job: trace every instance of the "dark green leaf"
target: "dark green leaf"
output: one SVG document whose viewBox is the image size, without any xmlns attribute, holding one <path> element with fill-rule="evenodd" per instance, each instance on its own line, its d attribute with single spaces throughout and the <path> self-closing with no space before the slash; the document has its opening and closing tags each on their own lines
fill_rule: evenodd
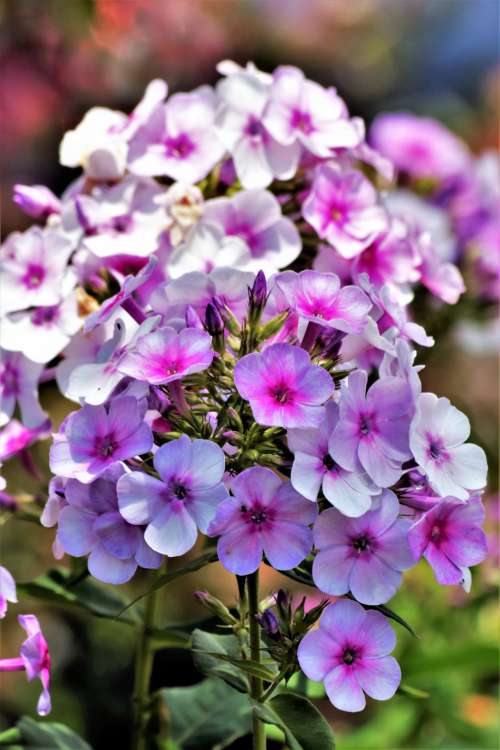
<svg viewBox="0 0 500 750">
<path fill-rule="evenodd" d="M 72 584 L 73 576 L 71 572 L 62 568 L 56 568 L 30 582 L 18 584 L 18 591 L 31 596 L 62 605 L 77 606 L 85 609 L 96 616 L 116 619 L 124 609 L 124 601 L 114 588 L 104 586 L 91 577 L 86 577 Z M 131 616 L 127 618 L 121 618 L 122 622 L 132 624 L 137 621 L 137 616 Z"/>
<path fill-rule="evenodd" d="M 419 689 L 410 686 L 403 683 L 401 683 L 398 688 L 397 692 L 406 695 L 413 698 L 420 699 L 425 699 L 431 696 L 429 693 Z"/>
<path fill-rule="evenodd" d="M 304 567 L 299 566 L 287 571 L 280 571 L 282 575 L 283 575 L 301 584 L 313 587 L 315 586 L 311 573 Z"/>
<path fill-rule="evenodd" d="M 174 743 L 183 750 L 221 750 L 228 747 L 237 739 L 249 733 L 251 729 L 251 707 L 246 696 L 234 690 L 219 679 L 209 678 L 198 684 L 188 687 L 163 689 L 159 693 L 160 698 L 165 702 L 168 708 L 170 735 Z"/>
<path fill-rule="evenodd" d="M 335 744 L 333 733 L 328 723 L 317 708 L 306 698 L 291 692 L 283 692 L 273 697 L 266 704 L 254 704 L 261 719 L 266 722 L 278 726 L 284 733 L 290 750 L 334 750 Z"/>
<path fill-rule="evenodd" d="M 191 636 L 189 632 L 185 632 L 179 629 L 166 627 L 168 628 L 155 628 L 149 631 L 154 641 L 154 647 L 158 650 L 164 648 L 189 648 L 191 643 Z"/>
<path fill-rule="evenodd" d="M 191 643 L 193 651 L 193 661 L 200 672 L 208 676 L 219 677 L 241 692 L 248 692 L 248 683 L 239 670 L 230 663 L 224 663 L 220 657 L 233 657 L 237 658 L 241 655 L 238 640 L 234 635 L 217 635 L 196 629 L 192 635 Z"/>
<path fill-rule="evenodd" d="M 366 609 L 372 609 L 376 610 L 380 612 L 387 617 L 393 620 L 403 626 L 410 634 L 416 638 L 419 638 L 413 629 L 404 619 L 391 609 L 385 605 L 375 605 L 377 606 L 364 605 Z"/>
<path fill-rule="evenodd" d="M 158 589 L 166 585 L 177 578 L 196 571 L 211 563 L 217 562 L 218 557 L 216 552 L 210 551 L 193 560 L 190 561 L 175 570 L 160 576 L 151 587 L 126 605 L 121 611 L 124 612 L 153 591 Z"/>
<path fill-rule="evenodd" d="M 261 663 L 256 661 L 228 656 L 229 655 L 213 652 L 206 652 L 204 651 L 202 655 L 215 658 L 216 660 L 228 662 L 240 670 L 251 676 L 271 682 L 275 678 L 276 674 Z"/>
<path fill-rule="evenodd" d="M 18 722 L 15 730 L 8 730 L 0 735 L 0 747 L 10 747 L 33 748 L 39 750 L 92 750 L 91 746 L 70 729 L 63 724 L 46 722 L 40 723 L 28 717 L 24 717 Z"/>
</svg>

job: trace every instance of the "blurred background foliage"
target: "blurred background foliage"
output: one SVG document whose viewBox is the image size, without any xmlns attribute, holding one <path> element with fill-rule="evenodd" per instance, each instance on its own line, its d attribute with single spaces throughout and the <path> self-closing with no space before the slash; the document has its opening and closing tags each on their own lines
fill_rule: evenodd
<svg viewBox="0 0 500 750">
<path fill-rule="evenodd" d="M 6 0 L 0 1 L 0 124 L 1 131 L 0 178 L 3 236 L 30 223 L 10 199 L 14 182 L 46 184 L 58 192 L 75 176 L 57 164 L 57 146 L 64 130 L 74 126 L 89 107 L 99 104 L 130 111 L 152 77 L 166 78 L 174 91 L 216 81 L 215 62 L 228 57 L 242 63 L 250 59 L 267 71 L 284 62 L 301 66 L 309 77 L 338 88 L 352 112 L 371 120 L 377 112 L 403 108 L 437 117 L 465 138 L 475 152 L 498 147 L 498 35 L 500 6 L 498 0 Z M 499 747 L 497 691 L 499 618 L 497 592 L 498 573 L 497 416 L 497 362 L 492 356 L 472 356 L 462 351 L 455 337 L 445 336 L 427 356 L 423 387 L 448 397 L 471 417 L 474 439 L 486 448 L 492 469 L 486 502 L 491 551 L 488 561 L 473 573 L 473 593 L 438 587 L 425 563 L 405 576 L 405 585 L 390 605 L 414 626 L 418 640 L 398 626 L 398 653 L 406 684 L 430 694 L 426 699 L 400 695 L 388 703 L 372 702 L 360 715 L 339 714 L 322 697 L 319 685 L 297 685 L 315 698 L 336 731 L 339 750 L 474 750 Z M 132 627 L 91 617 L 80 610 L 50 606 L 25 597 L 12 612 L 36 612 L 41 618 L 53 655 L 53 720 L 64 722 L 87 738 L 95 750 L 128 746 L 134 634 Z M 1 558 L 19 581 L 29 581 L 55 564 L 50 551 L 53 531 L 13 519 L 1 529 Z M 204 612 L 190 594 L 204 588 L 230 603 L 237 597 L 232 579 L 216 563 L 164 589 L 160 624 L 180 624 L 203 618 Z M 21 713 L 33 714 L 37 688 L 15 675 L 3 675 L 0 696 L 0 730 L 10 725 Z M 191 684 L 199 679 L 188 652 L 177 650 L 159 653 L 153 677 L 155 687 Z M 1 655 L 16 654 L 21 636 L 14 616 L 2 624 Z M 5 472 L 11 487 L 29 492 L 38 489 L 19 462 L 12 461 Z M 74 405 L 63 402 L 49 385 L 41 395 L 57 424 Z M 264 594 L 290 583 L 266 568 L 263 575 Z M 121 591 L 129 599 L 145 590 L 148 580 L 140 575 Z M 48 467 L 45 445 L 34 447 L 42 466 Z M 232 748 L 247 748 L 245 739 L 232 744 Z"/>
</svg>

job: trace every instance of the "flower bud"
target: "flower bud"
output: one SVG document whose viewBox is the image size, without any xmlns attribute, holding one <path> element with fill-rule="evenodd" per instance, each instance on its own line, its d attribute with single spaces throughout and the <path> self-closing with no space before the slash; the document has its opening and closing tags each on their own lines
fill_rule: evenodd
<svg viewBox="0 0 500 750">
<path fill-rule="evenodd" d="M 236 618 L 232 615 L 227 607 L 218 599 L 207 592 L 201 591 L 195 591 L 194 595 L 198 602 L 205 607 L 217 617 L 225 623 L 229 625 L 233 625 L 237 623 Z"/>
<path fill-rule="evenodd" d="M 59 200 L 50 189 L 42 185 L 35 185 L 31 186 L 19 184 L 15 184 L 13 191 L 13 201 L 27 214 L 37 219 L 45 220 L 52 214 L 59 214 L 61 209 L 61 205 Z"/>
<path fill-rule="evenodd" d="M 268 636 L 276 636 L 279 632 L 279 625 L 278 620 L 276 616 L 271 609 L 266 609 L 262 614 L 257 616 L 257 619 L 261 627 L 265 632 Z"/>
<path fill-rule="evenodd" d="M 215 305 L 209 303 L 206 308 L 205 319 L 205 327 L 209 334 L 215 337 L 223 333 L 224 331 L 224 322 L 220 314 Z"/>
</svg>

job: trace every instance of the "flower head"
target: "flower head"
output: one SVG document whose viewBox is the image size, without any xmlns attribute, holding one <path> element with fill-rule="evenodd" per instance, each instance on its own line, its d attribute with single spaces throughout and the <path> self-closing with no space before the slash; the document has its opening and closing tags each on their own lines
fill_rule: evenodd
<svg viewBox="0 0 500 750">
<path fill-rule="evenodd" d="M 432 567 L 439 583 L 444 585 L 463 584 L 465 588 L 470 589 L 470 579 L 469 566 L 476 565 L 484 560 L 488 552 L 487 538 L 481 526 L 484 521 L 484 509 L 479 498 L 475 497 L 464 503 L 452 497 L 446 497 L 425 513 L 409 530 L 408 539 L 415 561 L 423 555 Z"/>
<path fill-rule="evenodd" d="M 380 604 L 386 602 L 395 594 L 401 583 L 401 571 L 412 566 L 414 562 L 407 540 L 407 533 L 412 521 L 399 518 L 399 503 L 393 492 L 385 490 L 380 497 L 374 499 L 372 509 L 358 518 L 346 518 L 333 508 L 322 512 L 314 526 L 314 542 L 319 551 L 313 563 L 313 578 L 318 588 L 328 594 L 341 595 L 351 592 L 356 599 L 364 604 Z"/>
<path fill-rule="evenodd" d="M 451 404 L 447 398 L 439 398 L 433 393 L 421 393 L 417 403 L 417 411 L 410 428 L 410 448 L 418 464 L 426 473 L 431 487 L 441 496 L 450 495 L 465 501 L 469 496 L 469 491 L 481 489 L 485 486 L 487 470 L 486 456 L 482 448 L 474 444 L 465 443 L 470 433 L 470 426 L 468 418 Z"/>
<path fill-rule="evenodd" d="M 328 606 L 320 618 L 319 628 L 307 634 L 299 645 L 298 658 L 301 668 L 310 679 L 323 682 L 328 696 L 333 705 L 340 710 L 352 712 L 362 711 L 365 707 L 364 692 L 376 700 L 387 700 L 393 696 L 401 680 L 401 671 L 397 662 L 390 654 L 396 643 L 395 633 L 384 616 L 374 610 L 366 611 L 356 602 L 342 600 Z"/>
<path fill-rule="evenodd" d="M 18 621 L 27 633 L 27 637 L 20 647 L 20 656 L 16 658 L 0 659 L 0 672 L 7 671 L 26 671 L 29 682 L 38 676 L 42 684 L 42 692 L 38 701 L 37 710 L 40 715 L 44 716 L 51 712 L 51 702 L 49 690 L 50 686 L 50 669 L 51 661 L 47 643 L 42 633 L 38 619 L 34 614 L 18 615 Z"/>
<path fill-rule="evenodd" d="M 0 350 L 0 426 L 5 425 L 13 415 L 17 403 L 20 409 L 23 423 L 27 428 L 36 428 L 46 421 L 47 416 L 43 411 L 40 405 L 38 395 L 38 384 L 44 365 L 35 363 L 19 352 L 8 352 Z"/>
<path fill-rule="evenodd" d="M 5 617 L 7 610 L 7 602 L 11 602 L 13 603 L 17 602 L 16 587 L 15 580 L 9 571 L 4 567 L 0 565 L 0 619 Z"/>
<path fill-rule="evenodd" d="M 225 463 L 223 450 L 215 443 L 207 440 L 191 440 L 184 435 L 158 448 L 154 458 L 154 466 L 159 475 L 159 479 L 142 472 L 133 472 L 122 476 L 118 481 L 117 488 L 120 513 L 131 524 L 145 526 L 145 540 L 153 550 L 171 557 L 180 556 L 192 548 L 196 541 L 198 528 L 205 534 L 219 503 L 228 496 L 222 481 Z"/>
<path fill-rule="evenodd" d="M 234 377 L 236 387 L 241 396 L 250 402 L 254 417 L 259 424 L 287 427 L 317 427 L 324 416 L 323 404 L 333 392 L 334 387 L 332 379 L 327 371 L 311 363 L 308 353 L 299 347 L 284 343 L 272 344 L 261 353 L 251 353 L 239 360 L 235 368 Z"/>
<path fill-rule="evenodd" d="M 284 483 L 272 470 L 261 467 L 251 467 L 238 475 L 230 482 L 233 496 L 221 503 L 208 530 L 209 536 L 220 536 L 218 543 L 218 555 L 223 565 L 233 573 L 244 575 L 257 571 L 264 553 L 272 566 L 279 570 L 288 570 L 299 564 L 309 553 L 312 547 L 312 533 L 309 527 L 317 515 L 316 507 L 296 492 L 289 483 Z"/>
</svg>

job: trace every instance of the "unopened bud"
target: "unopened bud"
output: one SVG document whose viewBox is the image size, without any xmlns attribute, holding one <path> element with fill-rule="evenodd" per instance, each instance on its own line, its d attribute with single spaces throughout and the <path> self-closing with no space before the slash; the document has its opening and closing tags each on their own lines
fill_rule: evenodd
<svg viewBox="0 0 500 750">
<path fill-rule="evenodd" d="M 45 220 L 52 214 L 59 214 L 61 210 L 61 205 L 59 200 L 50 189 L 42 185 L 30 185 L 15 184 L 13 191 L 13 201 L 27 214 L 37 219 Z"/>
<path fill-rule="evenodd" d="M 261 269 L 257 274 L 252 287 L 249 291 L 249 296 L 250 304 L 256 307 L 263 307 L 266 301 L 267 293 L 267 284 L 264 272 Z"/>
<path fill-rule="evenodd" d="M 209 334 L 214 337 L 219 335 L 224 332 L 224 322 L 220 314 L 215 305 L 209 303 L 206 308 L 205 319 L 205 327 Z"/>
<path fill-rule="evenodd" d="M 271 609 L 266 609 L 262 614 L 257 616 L 257 620 L 262 628 L 266 634 L 270 636 L 276 636 L 279 632 L 279 625 L 278 620 L 275 615 Z"/>
<path fill-rule="evenodd" d="M 198 591 L 193 593 L 199 604 L 201 604 L 225 623 L 229 625 L 235 625 L 238 621 L 230 612 L 228 608 L 218 599 L 207 592 Z"/>
</svg>

